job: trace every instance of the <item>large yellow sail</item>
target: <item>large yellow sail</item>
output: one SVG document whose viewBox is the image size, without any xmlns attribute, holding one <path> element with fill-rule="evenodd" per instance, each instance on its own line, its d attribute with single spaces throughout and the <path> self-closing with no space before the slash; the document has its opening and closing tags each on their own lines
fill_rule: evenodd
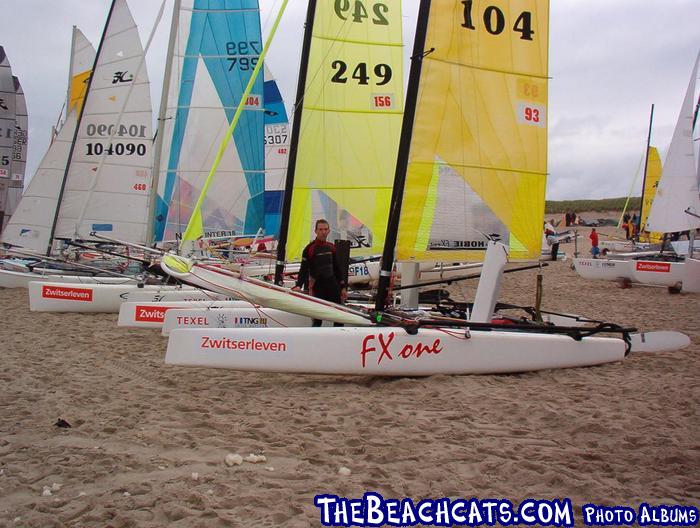
<svg viewBox="0 0 700 528">
<path fill-rule="evenodd" d="M 647 160 L 646 176 L 642 199 L 642 216 L 640 226 L 645 226 L 658 186 L 662 171 L 662 163 L 657 149 L 653 146 L 649 148 Z M 646 242 L 657 243 L 661 242 L 663 238 L 663 233 L 642 231 L 640 235 L 640 241 Z"/>
<path fill-rule="evenodd" d="M 379 254 L 383 248 L 403 109 L 402 27 L 400 2 L 370 2 L 357 0 L 319 2 L 316 9 L 308 65 L 307 81 L 304 89 L 302 117 L 286 250 L 287 260 L 298 260 L 304 247 L 313 236 L 314 221 L 323 216 L 330 222 L 333 238 L 350 239 L 353 255 Z"/>
<path fill-rule="evenodd" d="M 432 0 L 409 159 L 396 252 L 397 260 L 459 261 L 482 258 L 488 238 L 500 239 L 509 246 L 511 258 L 538 258 L 541 247 L 547 160 L 548 0 Z"/>
</svg>

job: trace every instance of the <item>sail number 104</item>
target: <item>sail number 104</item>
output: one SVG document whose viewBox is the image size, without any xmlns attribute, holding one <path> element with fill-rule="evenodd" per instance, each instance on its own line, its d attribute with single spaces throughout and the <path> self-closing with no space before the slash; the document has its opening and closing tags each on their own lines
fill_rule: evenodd
<svg viewBox="0 0 700 528">
<path fill-rule="evenodd" d="M 482 18 L 483 26 L 490 35 L 499 35 L 505 30 L 506 24 L 506 18 L 504 13 L 498 6 L 488 6 L 484 9 Z M 532 41 L 535 32 L 532 28 L 532 13 L 528 11 L 523 11 L 514 22 L 512 29 L 515 32 L 520 33 L 520 39 Z M 473 0 L 464 0 L 461 2 L 464 6 L 462 27 L 472 31 L 477 29 L 473 11 L 474 11 Z"/>
</svg>

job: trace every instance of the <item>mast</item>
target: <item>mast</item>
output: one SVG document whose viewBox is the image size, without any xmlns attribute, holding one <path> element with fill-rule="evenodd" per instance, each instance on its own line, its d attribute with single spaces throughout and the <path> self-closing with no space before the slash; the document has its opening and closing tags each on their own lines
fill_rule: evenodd
<svg viewBox="0 0 700 528">
<path fill-rule="evenodd" d="M 654 108 L 654 104 L 652 104 L 650 114 L 648 134 L 646 147 L 646 151 L 644 168 L 642 186 L 642 195 L 638 220 L 639 222 L 639 228 L 636 237 L 636 241 L 639 241 L 639 237 L 642 230 L 646 226 L 642 226 L 641 223 L 643 217 L 644 201 L 644 197 L 648 167 L 649 156 L 650 142 L 653 118 Z"/>
<path fill-rule="evenodd" d="M 112 2 L 96 54 L 91 74 L 88 81 L 82 109 L 79 113 L 65 169 L 63 178 L 58 196 L 57 204 L 47 246 L 46 255 L 50 255 L 58 220 L 69 171 L 82 120 L 89 95 L 94 75 L 100 56 L 103 46 L 106 34 L 114 9 L 117 0 L 112 0 Z"/>
<path fill-rule="evenodd" d="M 431 0 L 421 0 L 418 14 L 417 23 L 404 111 L 404 115 L 398 151 L 394 182 L 388 220 L 375 308 L 378 312 L 383 310 L 385 306 L 390 283 L 391 272 L 394 262 L 394 254 L 400 220 L 404 189 L 409 158 L 413 125 L 415 117 L 422 63 L 425 53 L 424 49 L 426 40 Z"/>
<path fill-rule="evenodd" d="M 294 111 L 286 180 L 285 185 L 277 251 L 277 258 L 275 270 L 275 284 L 281 285 L 283 281 L 283 275 L 285 263 L 287 238 L 291 208 L 294 179 L 296 167 L 297 153 L 301 124 L 308 65 L 316 8 L 316 0 L 309 0 L 307 12 L 297 88 L 297 99 L 294 107 Z"/>
<path fill-rule="evenodd" d="M 164 137 L 164 129 L 166 118 L 168 99 L 168 94 L 171 77 L 175 43 L 179 27 L 179 15 L 181 0 L 174 0 L 173 11 L 170 34 L 165 67 L 163 85 L 158 118 L 158 125 L 156 135 L 155 151 L 153 161 L 153 171 L 151 183 L 151 193 L 149 197 L 149 221 L 147 225 L 147 232 L 145 244 L 149 245 L 154 242 L 155 232 L 154 225 L 160 175 L 160 166 Z"/>
</svg>

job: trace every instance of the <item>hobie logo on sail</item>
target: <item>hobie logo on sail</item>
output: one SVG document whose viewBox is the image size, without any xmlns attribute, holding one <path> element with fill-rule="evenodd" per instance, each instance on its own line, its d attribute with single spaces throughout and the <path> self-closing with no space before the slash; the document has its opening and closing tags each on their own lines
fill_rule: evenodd
<svg viewBox="0 0 700 528">
<path fill-rule="evenodd" d="M 119 71 L 114 73 L 112 84 L 123 83 L 127 83 L 133 81 L 133 76 L 127 71 Z"/>
<path fill-rule="evenodd" d="M 164 322 L 165 314 L 171 307 L 161 306 L 138 306 L 137 304 L 135 311 L 135 321 L 140 322 Z"/>
<path fill-rule="evenodd" d="M 49 298 L 67 300 L 84 301 L 91 302 L 93 299 L 93 293 L 92 289 L 65 287 L 53 287 L 44 285 L 42 288 L 42 298 Z"/>
<path fill-rule="evenodd" d="M 655 272 L 668 273 L 671 269 L 671 263 L 655 262 L 636 262 L 636 271 Z"/>
</svg>

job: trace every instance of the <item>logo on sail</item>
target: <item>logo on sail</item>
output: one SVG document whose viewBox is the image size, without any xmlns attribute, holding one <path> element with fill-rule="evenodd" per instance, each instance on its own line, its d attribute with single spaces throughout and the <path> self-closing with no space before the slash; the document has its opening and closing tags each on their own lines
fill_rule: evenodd
<svg viewBox="0 0 700 528">
<path fill-rule="evenodd" d="M 113 77 L 112 84 L 125 83 L 131 82 L 134 78 L 132 74 L 127 71 L 115 71 Z"/>
</svg>

